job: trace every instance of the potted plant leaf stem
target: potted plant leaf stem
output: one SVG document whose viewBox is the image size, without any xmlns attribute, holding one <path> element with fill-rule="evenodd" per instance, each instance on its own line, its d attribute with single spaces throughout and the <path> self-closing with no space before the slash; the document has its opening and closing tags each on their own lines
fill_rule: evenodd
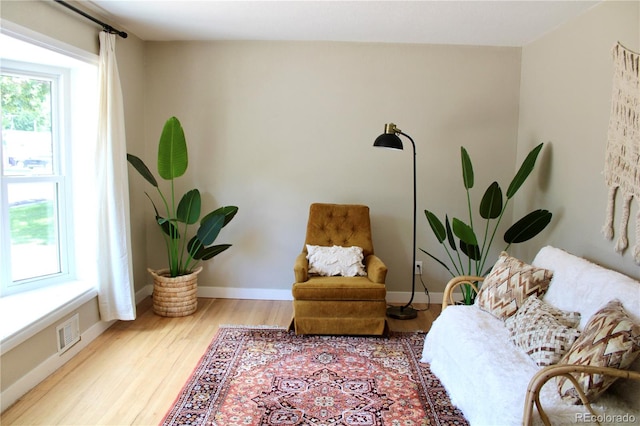
<svg viewBox="0 0 640 426">
<path fill-rule="evenodd" d="M 197 276 L 202 270 L 201 262 L 211 259 L 229 248 L 230 244 L 214 244 L 222 228 L 232 220 L 238 211 L 238 207 L 234 206 L 221 207 L 208 213 L 201 217 L 201 196 L 198 189 L 191 189 L 177 199 L 175 188 L 175 179 L 183 175 L 188 167 L 188 154 L 186 140 L 182 126 L 177 117 L 171 117 L 166 121 L 158 144 L 157 169 L 159 176 L 169 183 L 169 194 L 165 195 L 153 174 L 141 159 L 131 154 L 127 154 L 127 159 L 143 178 L 155 188 L 160 199 L 161 211 L 150 195 L 145 192 L 154 208 L 155 221 L 161 230 L 168 261 L 168 268 L 156 271 L 149 268 L 148 270 L 154 279 L 153 302 L 153 310 L 157 315 L 175 317 L 190 315 L 197 310 Z M 189 233 L 191 225 L 198 225 L 193 236 Z"/>
</svg>

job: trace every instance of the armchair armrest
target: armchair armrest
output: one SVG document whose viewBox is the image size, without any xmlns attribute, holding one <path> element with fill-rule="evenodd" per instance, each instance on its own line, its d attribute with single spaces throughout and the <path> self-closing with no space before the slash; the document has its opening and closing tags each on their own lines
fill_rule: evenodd
<svg viewBox="0 0 640 426">
<path fill-rule="evenodd" d="M 306 257 L 306 253 L 302 252 L 296 257 L 294 265 L 294 270 L 295 282 L 299 283 L 300 282 L 304 282 L 308 280 L 308 275 L 309 263 Z"/>
<path fill-rule="evenodd" d="M 475 276 L 460 276 L 452 278 L 447 284 L 444 291 L 442 306 L 442 311 L 449 305 L 455 303 L 453 296 L 453 292 L 455 289 L 457 287 L 464 284 L 471 285 L 474 290 L 478 293 L 478 289 L 474 282 L 478 281 L 483 281 L 485 277 Z"/>
<path fill-rule="evenodd" d="M 366 269 L 368 278 L 373 282 L 383 284 L 384 285 L 387 273 L 387 268 L 381 259 L 374 255 L 369 255 L 364 259 L 365 269 Z"/>
<path fill-rule="evenodd" d="M 571 373 L 580 373 L 604 375 L 636 380 L 640 380 L 640 373 L 633 371 L 616 369 L 616 368 L 569 364 L 555 364 L 544 368 L 538 371 L 530 381 L 527 390 L 523 415 L 523 426 L 529 426 L 533 424 L 533 410 L 534 402 L 541 419 L 545 425 L 550 426 L 551 424 L 548 417 L 542 408 L 540 400 L 540 390 L 548 381 L 557 376 L 564 376 L 571 380 L 577 391 L 581 400 L 584 405 L 594 417 L 597 417 L 578 383 L 575 378 Z"/>
</svg>

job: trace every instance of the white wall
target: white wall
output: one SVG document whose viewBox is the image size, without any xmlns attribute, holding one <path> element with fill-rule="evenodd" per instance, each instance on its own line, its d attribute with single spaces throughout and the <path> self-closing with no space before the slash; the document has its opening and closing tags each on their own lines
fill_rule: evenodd
<svg viewBox="0 0 640 426">
<path fill-rule="evenodd" d="M 532 191 L 517 206 L 517 213 L 525 213 L 537 205 L 542 205 L 554 213 L 553 223 L 543 242 L 562 248 L 635 277 L 640 277 L 640 269 L 633 261 L 630 249 L 621 256 L 614 252 L 615 241 L 605 240 L 601 232 L 605 219 L 607 189 L 603 176 L 613 76 L 612 48 L 618 40 L 629 49 L 640 52 L 640 2 L 606 1 L 548 35 L 524 47 L 522 53 L 522 74 L 518 147 L 519 160 L 538 141 L 546 141 L 545 165 Z M 634 200 L 629 227 L 630 246 L 635 245 L 634 226 L 638 200 Z M 541 244 L 528 244 L 519 253 L 524 258 L 532 258 Z M 618 196 L 616 215 L 616 239 L 622 202 Z"/>
<path fill-rule="evenodd" d="M 309 204 L 313 202 L 360 203 L 370 205 L 375 251 L 389 265 L 388 285 L 389 291 L 411 291 L 412 185 L 412 153 L 408 140 L 402 153 L 376 149 L 371 146 L 386 122 L 392 121 L 416 140 L 418 164 L 418 247 L 438 248 L 423 213 L 424 208 L 463 215 L 466 207 L 459 164 L 460 146 L 465 144 L 476 163 L 478 186 L 486 187 L 492 179 L 510 180 L 515 160 L 520 70 L 520 48 L 509 48 L 348 43 L 276 42 L 147 42 L 146 131 L 146 151 L 138 152 L 155 171 L 157 142 L 164 120 L 175 114 L 184 126 L 190 151 L 190 167 L 182 188 L 197 186 L 204 194 L 204 203 L 209 209 L 228 204 L 239 205 L 238 217 L 224 229 L 218 241 L 235 245 L 208 264 L 198 280 L 201 287 L 277 289 L 288 293 L 293 279 L 292 262 L 303 246 Z M 152 221 L 152 208 L 147 204 L 149 266 L 159 268 L 166 264 L 158 231 Z M 439 266 L 424 256 L 426 273 L 425 278 L 432 291 L 442 291 L 447 278 Z"/>
</svg>

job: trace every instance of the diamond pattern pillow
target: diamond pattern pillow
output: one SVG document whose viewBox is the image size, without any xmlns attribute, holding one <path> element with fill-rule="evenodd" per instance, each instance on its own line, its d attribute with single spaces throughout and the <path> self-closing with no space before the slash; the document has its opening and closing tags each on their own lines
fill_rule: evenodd
<svg viewBox="0 0 640 426">
<path fill-rule="evenodd" d="M 619 300 L 613 300 L 608 303 L 591 317 L 580 336 L 569 351 L 564 355 L 559 364 L 573 364 L 628 369 L 633 362 L 640 353 L 640 325 L 636 324 L 628 315 Z M 573 373 L 590 403 L 606 390 L 617 378 L 608 376 Z M 577 392 L 571 381 L 564 377 L 557 376 L 556 381 L 557 387 L 561 397 L 565 400 L 575 404 L 581 403 Z"/>
<path fill-rule="evenodd" d="M 515 314 L 505 320 L 505 324 L 510 333 L 512 342 L 531 357 L 538 366 L 546 366 L 556 364 L 571 347 L 580 333 L 576 328 L 580 320 L 580 312 L 566 312 L 558 309 L 542 301 L 534 295 L 528 298 L 522 305 Z"/>
<path fill-rule="evenodd" d="M 476 302 L 479 308 L 486 311 L 503 320 L 513 315 L 526 299 L 532 295 L 541 296 L 546 292 L 553 275 L 552 271 L 532 266 L 525 263 L 516 258 L 509 256 L 507 252 L 502 252 L 489 274 L 483 283 L 477 297 Z"/>
</svg>

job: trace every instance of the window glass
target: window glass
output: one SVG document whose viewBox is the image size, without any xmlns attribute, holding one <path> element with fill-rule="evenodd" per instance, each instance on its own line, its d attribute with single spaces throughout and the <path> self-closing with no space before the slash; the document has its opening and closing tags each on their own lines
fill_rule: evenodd
<svg viewBox="0 0 640 426">
<path fill-rule="evenodd" d="M 51 131 L 52 127 L 52 82 L 47 80 L 3 73 L 0 82 L 0 90 L 2 94 L 2 132 L 4 169 L 3 174 L 10 175 L 53 174 L 53 144 Z"/>
<path fill-rule="evenodd" d="M 57 183 L 41 182 L 39 183 L 18 183 L 8 185 L 9 212 L 12 266 L 12 281 L 15 282 L 62 273 L 59 232 Z"/>
</svg>

